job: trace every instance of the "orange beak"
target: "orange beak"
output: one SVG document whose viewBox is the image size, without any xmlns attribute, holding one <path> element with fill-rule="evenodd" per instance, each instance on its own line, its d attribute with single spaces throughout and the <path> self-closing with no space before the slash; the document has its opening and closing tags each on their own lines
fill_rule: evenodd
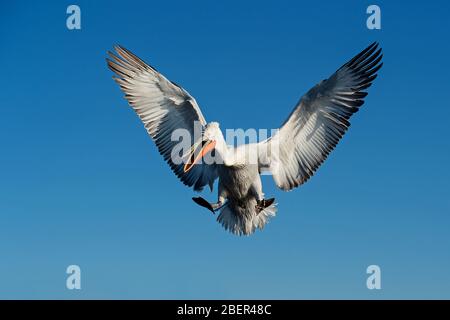
<svg viewBox="0 0 450 320">
<path fill-rule="evenodd" d="M 189 159 L 184 166 L 183 170 L 185 173 L 192 169 L 193 166 L 203 157 L 209 152 L 213 150 L 215 148 L 216 142 L 217 141 L 212 140 L 208 141 L 201 147 L 200 152 L 195 152 L 194 145 L 192 148 L 191 153 L 188 159 Z"/>
</svg>

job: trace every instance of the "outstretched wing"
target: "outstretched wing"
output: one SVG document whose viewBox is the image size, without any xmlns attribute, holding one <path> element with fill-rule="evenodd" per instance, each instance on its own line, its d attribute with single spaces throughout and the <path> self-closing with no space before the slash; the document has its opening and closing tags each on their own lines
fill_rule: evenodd
<svg viewBox="0 0 450 320">
<path fill-rule="evenodd" d="M 327 157 L 334 148 L 350 126 L 349 119 L 362 105 L 367 94 L 364 90 L 371 85 L 382 65 L 381 61 L 382 55 L 377 43 L 373 43 L 340 68 L 329 78 L 321 82 L 307 92 L 300 100 L 290 116 L 274 136 L 258 144 L 260 171 L 270 170 L 278 187 L 284 190 L 290 190 L 306 182 Z"/>
<path fill-rule="evenodd" d="M 119 85 L 124 93 L 127 100 L 144 124 L 149 134 L 157 145 L 159 151 L 174 172 L 185 185 L 194 187 L 198 191 L 208 184 L 211 188 L 217 176 L 217 166 L 204 163 L 196 165 L 186 174 L 183 170 L 183 164 L 173 160 L 171 156 L 173 149 L 180 141 L 172 141 L 172 133 L 177 129 L 184 129 L 189 131 L 190 137 L 194 137 L 195 125 L 199 125 L 202 129 L 206 122 L 194 98 L 184 89 L 172 82 L 125 48 L 118 46 L 115 47 L 116 53 L 108 52 L 110 57 L 107 61 L 109 67 L 115 74 L 114 79 Z"/>
</svg>

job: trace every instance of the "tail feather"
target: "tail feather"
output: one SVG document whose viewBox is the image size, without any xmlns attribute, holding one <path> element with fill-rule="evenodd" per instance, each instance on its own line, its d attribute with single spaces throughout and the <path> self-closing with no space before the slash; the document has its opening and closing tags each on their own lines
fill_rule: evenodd
<svg viewBox="0 0 450 320">
<path fill-rule="evenodd" d="M 225 206 L 221 210 L 217 220 L 227 230 L 236 235 L 250 235 L 257 229 L 263 229 L 269 219 L 275 216 L 277 211 L 276 205 L 275 203 L 266 208 L 258 213 L 256 209 L 256 200 L 253 198 L 239 205 L 234 201 L 229 200 Z"/>
</svg>

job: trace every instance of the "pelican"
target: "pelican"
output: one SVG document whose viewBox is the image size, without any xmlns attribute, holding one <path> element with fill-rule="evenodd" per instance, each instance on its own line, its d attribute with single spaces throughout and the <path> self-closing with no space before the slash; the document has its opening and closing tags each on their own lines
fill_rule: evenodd
<svg viewBox="0 0 450 320">
<path fill-rule="evenodd" d="M 250 235 L 257 229 L 263 229 L 266 224 L 277 213 L 277 204 L 273 198 L 268 199 L 264 197 L 260 175 L 265 172 L 272 175 L 275 183 L 281 190 L 289 191 L 305 183 L 315 172 L 335 147 L 350 126 L 349 119 L 362 106 L 367 95 L 366 89 L 370 87 L 382 65 L 382 49 L 374 42 L 342 66 L 327 79 L 321 81 L 306 93 L 299 101 L 287 119 L 271 137 L 259 142 L 241 145 L 236 147 L 227 145 L 218 122 L 207 123 L 195 99 L 183 88 L 170 80 L 128 50 L 121 46 L 115 46 L 115 53 L 108 51 L 107 65 L 115 74 L 112 78 L 118 83 L 130 105 L 140 118 L 159 151 L 181 182 L 199 192 L 208 185 L 212 193 L 214 181 L 218 178 L 218 193 L 217 202 L 211 203 L 200 197 L 192 198 L 195 202 L 213 212 L 220 212 L 216 220 L 227 230 L 237 235 Z M 196 125 L 200 127 L 200 138 L 190 141 L 191 146 L 185 154 L 180 156 L 185 160 L 181 162 L 173 160 L 173 151 L 178 142 L 173 139 L 174 130 L 182 129 L 195 136 Z M 204 158 L 214 154 L 215 161 L 207 163 Z M 248 155 L 253 155 L 256 161 L 249 161 Z"/>
</svg>

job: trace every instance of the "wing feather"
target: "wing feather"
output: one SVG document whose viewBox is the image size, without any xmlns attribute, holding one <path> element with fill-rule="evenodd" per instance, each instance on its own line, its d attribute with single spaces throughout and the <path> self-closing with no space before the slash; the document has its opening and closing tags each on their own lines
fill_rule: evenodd
<svg viewBox="0 0 450 320">
<path fill-rule="evenodd" d="M 212 190 L 213 181 L 217 178 L 217 169 L 215 164 L 209 165 L 204 163 L 196 165 L 186 174 L 183 170 L 183 164 L 175 164 L 171 156 L 173 149 L 179 141 L 172 141 L 172 133 L 177 129 L 187 129 L 193 139 L 196 125 L 200 126 L 199 130 L 203 130 L 206 122 L 196 101 L 186 90 L 166 78 L 152 67 L 123 47 L 118 46 L 114 48 L 116 53 L 109 52 L 109 57 L 107 61 L 109 67 L 116 75 L 112 77 L 119 85 L 129 103 L 143 123 L 148 133 L 156 144 L 160 153 L 176 175 L 185 185 L 193 187 L 198 191 L 208 184 Z"/>
<path fill-rule="evenodd" d="M 323 162 L 338 143 L 350 125 L 349 119 L 362 106 L 367 95 L 366 89 L 370 87 L 382 65 L 382 52 L 377 43 L 373 43 L 341 67 L 329 78 L 321 82 L 307 92 L 300 100 L 286 121 L 275 135 L 259 144 L 260 171 L 270 170 L 277 186 L 284 190 L 290 190 L 306 182 Z"/>
</svg>

